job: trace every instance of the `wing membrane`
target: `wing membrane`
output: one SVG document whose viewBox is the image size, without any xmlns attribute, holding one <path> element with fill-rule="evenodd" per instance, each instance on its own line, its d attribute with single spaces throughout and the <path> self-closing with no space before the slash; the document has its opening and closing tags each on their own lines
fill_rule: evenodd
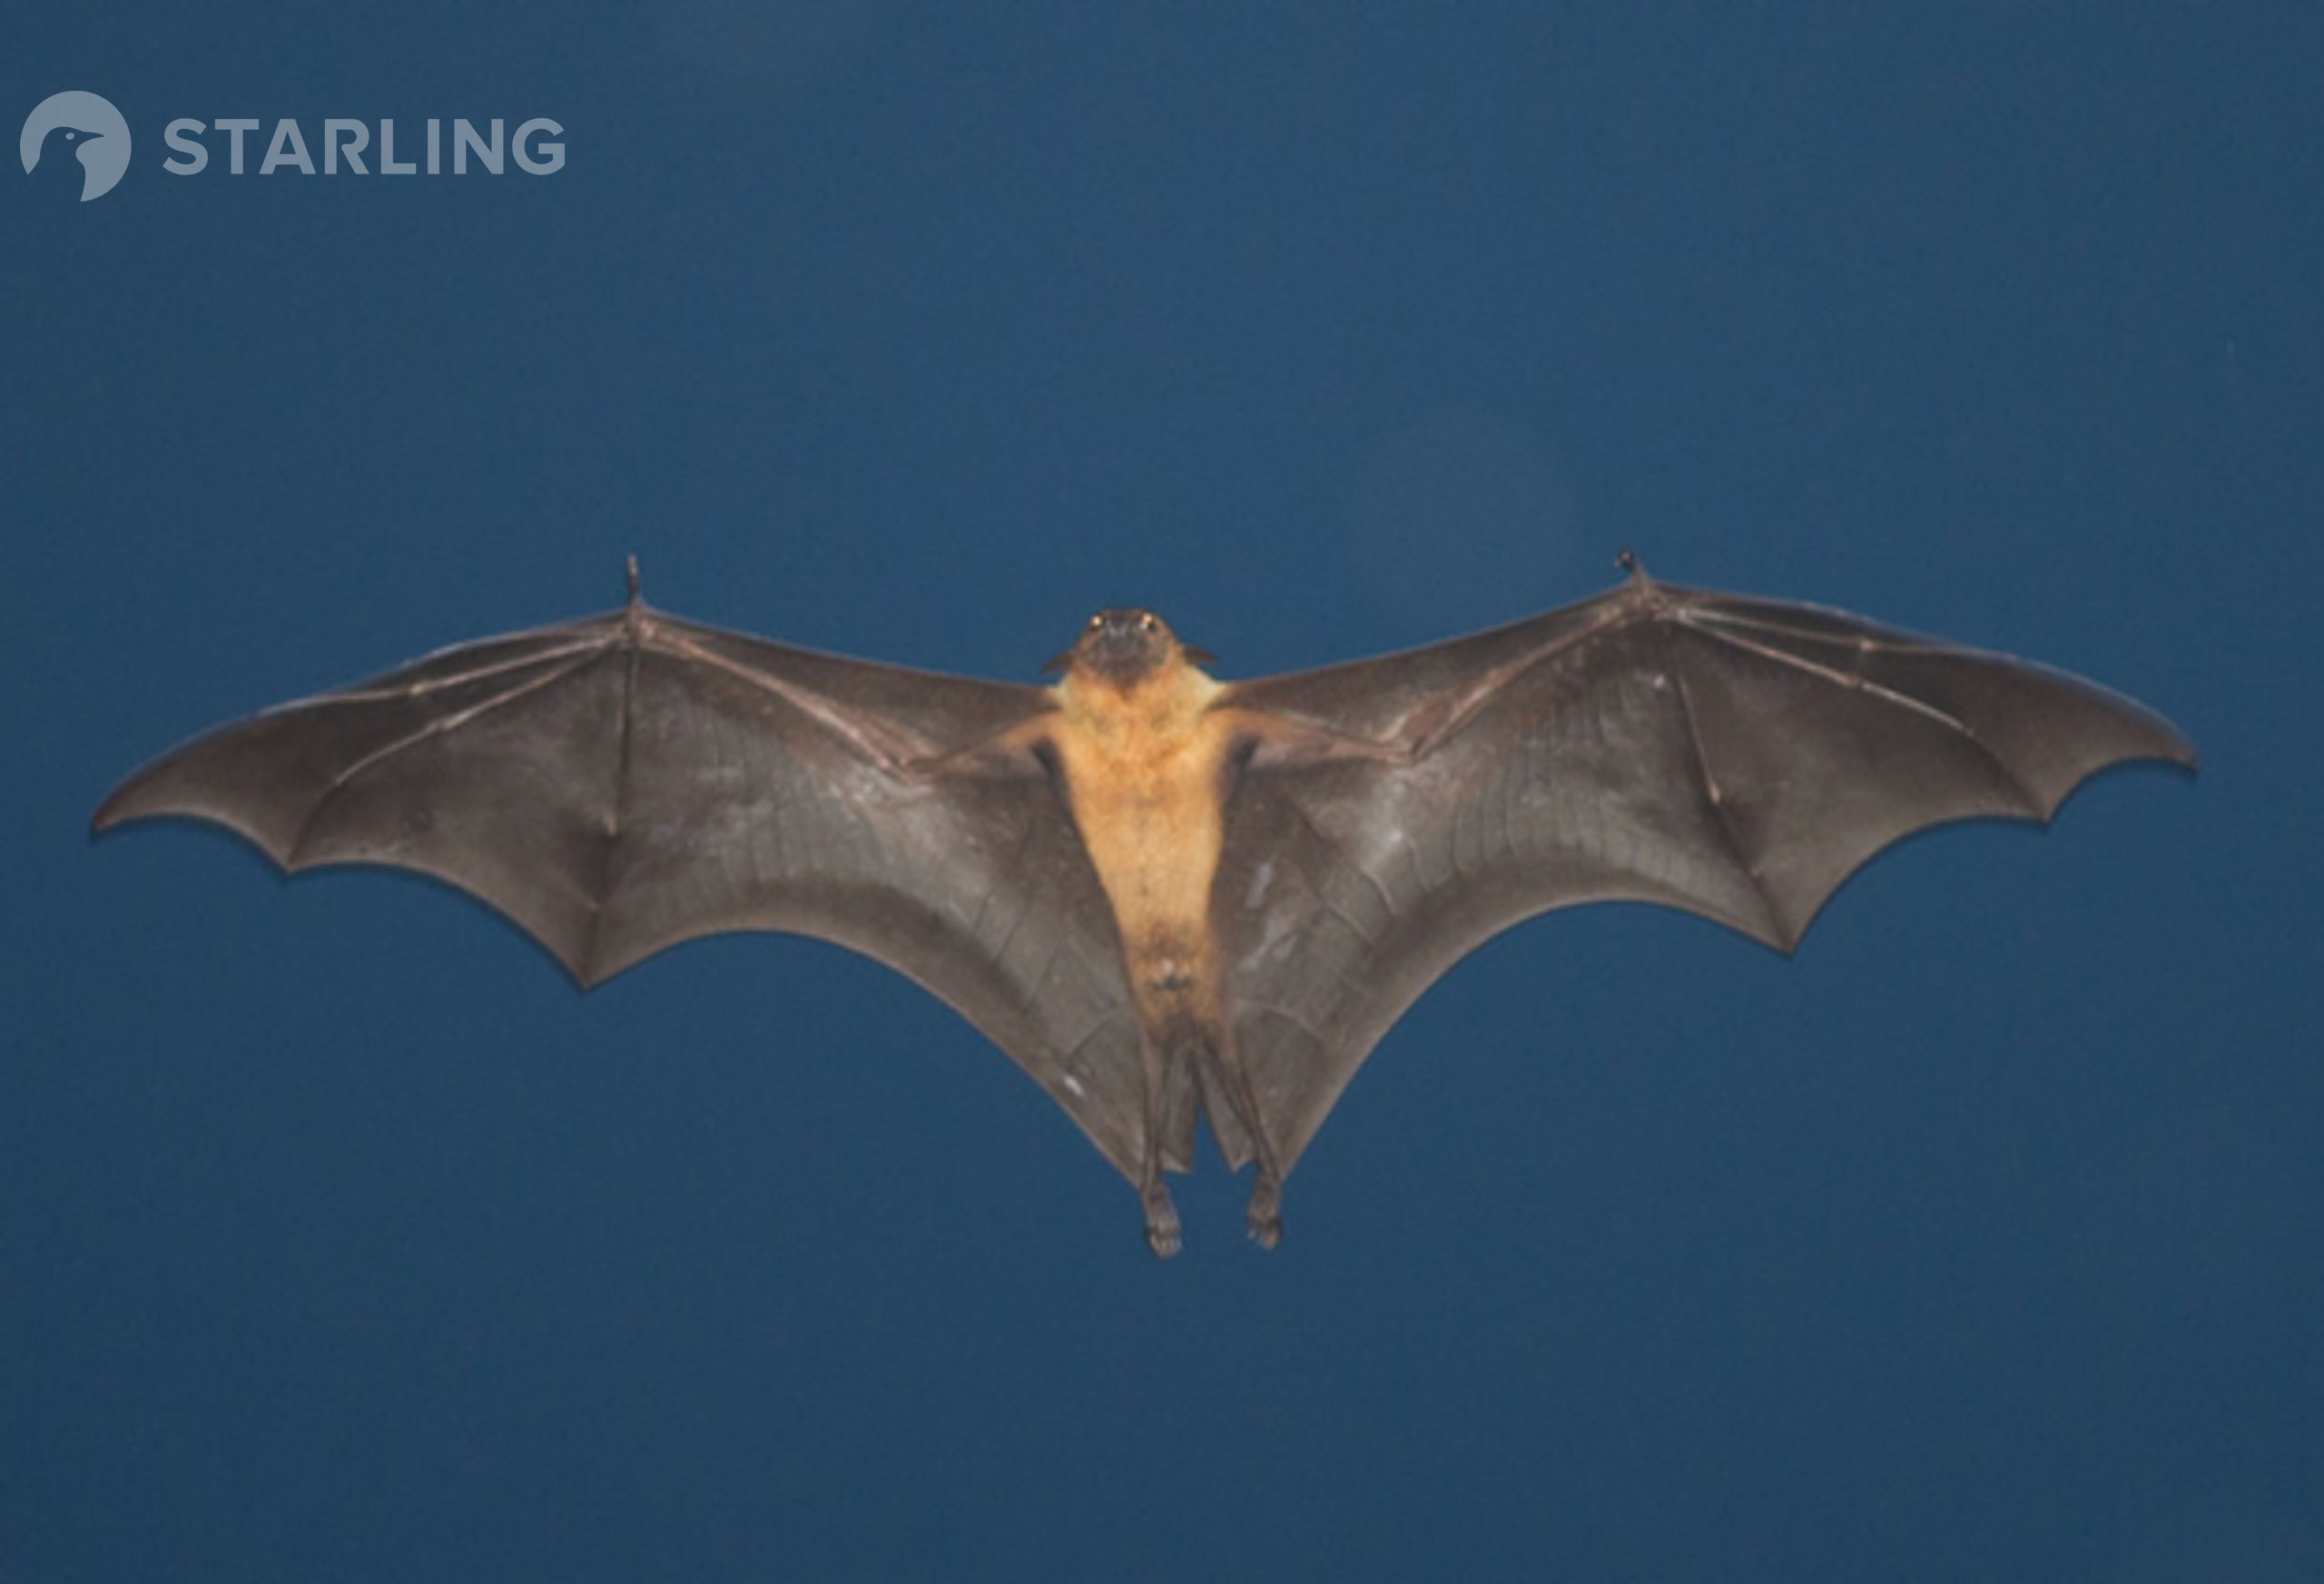
<svg viewBox="0 0 2324 1584">
<path fill-rule="evenodd" d="M 2045 821 L 2078 782 L 2105 765 L 2144 758 L 2193 766 L 2193 752 L 2167 723 L 2132 701 L 2061 672 L 1886 628 L 1836 611 L 1657 585 L 1640 577 L 1606 595 L 1512 626 L 1396 656 L 1237 685 L 1228 703 L 1284 719 L 1332 749 L 1256 758 L 1227 808 L 1227 854 L 1214 914 L 1232 963 L 1236 1037 L 1286 1168 L 1384 1030 L 1452 963 L 1493 934 L 1539 912 L 1592 900 L 1634 900 L 1685 909 L 1788 951 L 1836 887 L 1883 847 L 1929 825 L 1983 816 Z"/>
<path fill-rule="evenodd" d="M 1125 1174 L 1136 1171 L 1145 1139 L 1136 1025 L 1109 908 L 1039 765 L 975 761 L 972 751 L 1049 707 L 1041 690 L 908 671 L 766 643 L 635 607 L 606 615 L 445 651 L 375 679 L 271 711 L 200 737 L 131 777 L 97 812 L 97 830 L 152 815 L 191 815 L 238 831 L 289 871 L 331 864 L 379 863 L 427 873 L 476 896 L 524 928 L 586 987 L 688 938 L 737 929 L 789 931 L 828 939 L 884 961 L 943 998 L 1027 1068 Z"/>
</svg>

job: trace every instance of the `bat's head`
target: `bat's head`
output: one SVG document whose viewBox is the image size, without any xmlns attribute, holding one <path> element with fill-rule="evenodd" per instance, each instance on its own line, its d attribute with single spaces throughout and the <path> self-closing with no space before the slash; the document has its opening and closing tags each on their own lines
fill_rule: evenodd
<svg viewBox="0 0 2324 1584">
<path fill-rule="evenodd" d="M 1090 618 L 1072 648 L 1050 661 L 1045 670 L 1086 671 L 1120 688 L 1128 689 L 1181 660 L 1208 661 L 1206 653 L 1181 645 L 1167 625 L 1150 612 L 1128 608 L 1103 610 Z"/>
</svg>

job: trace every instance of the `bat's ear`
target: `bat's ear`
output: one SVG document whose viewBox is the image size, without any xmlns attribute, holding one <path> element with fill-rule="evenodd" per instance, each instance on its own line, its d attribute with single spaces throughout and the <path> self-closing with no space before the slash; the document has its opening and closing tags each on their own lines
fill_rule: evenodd
<svg viewBox="0 0 2324 1584">
<path fill-rule="evenodd" d="M 1039 667 L 1039 674 L 1046 675 L 1062 673 L 1073 663 L 1074 652 L 1069 649 L 1051 657 Z"/>
<path fill-rule="evenodd" d="M 1216 664 L 1216 656 L 1206 648 L 1189 644 L 1180 644 L 1180 654 L 1187 662 L 1199 665 L 1213 665 Z"/>
</svg>

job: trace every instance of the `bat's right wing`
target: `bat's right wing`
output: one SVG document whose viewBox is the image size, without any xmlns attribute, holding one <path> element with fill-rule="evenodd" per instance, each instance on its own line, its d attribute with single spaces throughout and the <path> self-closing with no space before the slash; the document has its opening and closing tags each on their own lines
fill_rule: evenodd
<svg viewBox="0 0 2324 1584">
<path fill-rule="evenodd" d="M 1051 782 L 1030 755 L 994 748 L 1009 732 L 1050 707 L 1042 690 L 915 672 L 797 649 L 681 621 L 635 603 L 622 612 L 446 650 L 383 676 L 219 728 L 142 769 L 103 802 L 94 829 L 158 814 L 198 817 L 239 831 L 289 871 L 326 864 L 378 863 L 424 872 L 475 895 L 534 935 L 585 988 L 687 938 L 729 930 L 780 930 L 825 938 L 889 964 L 946 1000 L 1019 1062 L 1133 1181 L 1145 1154 L 1138 1037 L 1110 909 Z"/>
<path fill-rule="evenodd" d="M 1834 610 L 1660 585 L 1640 575 L 1614 592 L 1522 623 L 1403 654 L 1232 685 L 1222 702 L 1272 724 L 1232 797 L 1214 918 L 1228 957 L 1235 1032 L 1279 1163 L 1286 1172 L 1367 1052 L 1413 1000 L 1459 958 L 1512 923 L 1551 909 L 1598 900 L 1638 900 L 1691 910 L 1788 951 L 1834 889 L 1874 853 L 1915 830 L 1974 816 L 2045 820 L 2080 781 L 2106 765 L 2143 757 L 2193 765 L 2192 750 L 2167 723 L 2131 700 L 2054 670 L 1876 625 Z"/>
</svg>

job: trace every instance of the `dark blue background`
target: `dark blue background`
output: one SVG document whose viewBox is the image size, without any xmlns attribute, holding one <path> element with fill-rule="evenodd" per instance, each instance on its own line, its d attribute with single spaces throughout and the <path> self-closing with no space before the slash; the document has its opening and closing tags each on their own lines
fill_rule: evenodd
<svg viewBox="0 0 2324 1584">
<path fill-rule="evenodd" d="M 2319 1061 L 2319 506 L 2324 506 L 2324 36 L 2313 7 L 1966 3 L 1925 7 L 778 5 L 651 6 L 44 7 L 11 15 L 0 111 L 81 87 L 119 105 L 137 143 L 121 186 L 87 205 L 6 172 L 0 264 L 0 716 L 5 1058 L 0 1060 L 0 1577 L 28 1579 L 857 1577 L 2302 1579 L 2324 1576 L 2324 1061 Z M 1125 1186 L 1033 1087 L 934 1000 L 834 948 L 765 937 L 690 945 L 586 998 L 497 918 L 417 880 L 345 873 L 280 886 L 248 849 L 182 826 L 85 843 L 88 811 L 120 774 L 193 729 L 459 639 L 612 605 L 631 549 L 664 607 L 849 653 L 1022 679 L 1100 604 L 1151 605 L 1240 676 L 1416 643 L 1594 593 L 1625 543 L 1667 578 L 1816 599 L 2090 672 L 2171 713 L 2204 751 L 2203 780 L 2119 772 L 2078 796 L 2053 833 L 1986 825 L 1908 842 L 1845 890 L 1791 962 L 1688 917 L 1600 907 L 1531 923 L 1466 961 L 1387 1038 L 1293 1180 L 1279 1253 L 1244 1244 L 1240 1184 L 1211 1166 L 1180 1186 L 1188 1254 L 1151 1261 Z M 562 122 L 568 162 L 555 176 L 257 176 L 274 120 L 335 116 Z M 173 116 L 261 118 L 246 176 L 165 174 L 160 129 Z"/>
</svg>

